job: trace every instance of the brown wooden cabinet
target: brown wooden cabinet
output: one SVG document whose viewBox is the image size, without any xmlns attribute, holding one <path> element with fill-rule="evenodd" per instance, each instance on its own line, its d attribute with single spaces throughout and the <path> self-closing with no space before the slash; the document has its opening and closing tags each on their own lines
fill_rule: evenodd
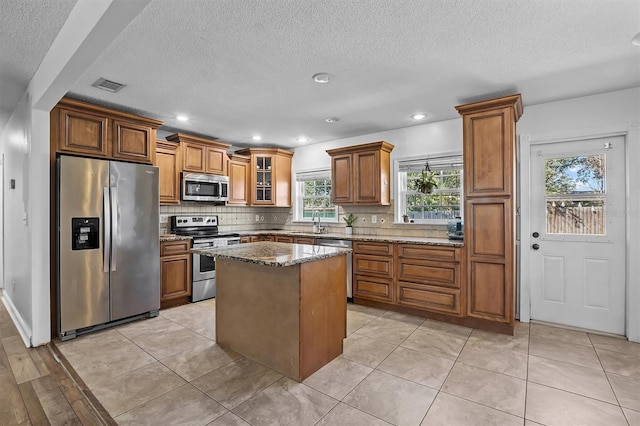
<svg viewBox="0 0 640 426">
<path fill-rule="evenodd" d="M 191 240 L 180 240 L 178 241 L 162 241 L 160 245 L 161 264 L 161 270 L 160 274 L 161 282 L 161 293 L 160 297 L 161 309 L 188 303 L 192 292 L 192 282 L 191 253 L 190 255 L 191 244 Z"/>
<path fill-rule="evenodd" d="M 391 200 L 390 195 L 390 154 L 395 146 L 383 141 L 373 143 L 339 148 L 325 151 L 331 156 L 332 164 L 332 203 L 338 205 L 356 204 L 361 205 L 389 205 Z"/>
<path fill-rule="evenodd" d="M 250 157 L 235 154 L 231 154 L 229 157 L 228 173 L 229 177 L 229 188 L 227 205 L 245 206 L 249 204 L 250 200 L 250 174 L 251 170 L 250 163 Z"/>
<path fill-rule="evenodd" d="M 181 152 L 179 143 L 158 140 L 156 143 L 156 157 L 155 164 L 159 169 L 159 187 L 160 205 L 174 205 L 180 203 L 180 188 Z"/>
<path fill-rule="evenodd" d="M 353 245 L 353 297 L 384 302 L 394 302 L 394 279 L 393 244 L 372 242 L 362 242 L 356 241 Z"/>
<path fill-rule="evenodd" d="M 248 243 L 253 242 L 250 240 L 254 237 L 250 236 L 244 236 L 240 237 L 240 244 Z"/>
<path fill-rule="evenodd" d="M 396 304 L 440 313 L 453 314 L 460 317 L 463 313 L 461 299 L 463 295 L 461 288 L 463 284 L 460 261 L 462 248 L 429 246 L 406 244 L 397 244 L 396 249 L 396 269 Z"/>
<path fill-rule="evenodd" d="M 210 174 L 227 175 L 228 158 L 226 152 L 230 145 L 220 142 L 179 133 L 175 133 L 166 137 L 167 140 L 181 144 L 183 162 L 182 169 L 185 172 Z"/>
<path fill-rule="evenodd" d="M 463 145 L 465 208 L 465 224 L 464 233 L 468 289 L 466 314 L 470 317 L 502 324 L 508 331 L 513 332 L 515 316 L 515 175 L 516 122 L 522 114 L 522 106 L 520 94 L 455 107 L 463 118 Z"/>
<path fill-rule="evenodd" d="M 298 244 L 315 245 L 316 241 L 315 238 L 307 237 L 295 237 L 294 241 L 297 245 Z"/>
<path fill-rule="evenodd" d="M 294 237 L 290 236 L 278 235 L 276 235 L 274 239 L 275 239 L 275 242 L 290 243 L 294 243 Z"/>
<path fill-rule="evenodd" d="M 251 205 L 282 207 L 291 207 L 291 160 L 294 152 L 281 149 L 269 148 L 248 148 L 236 152 L 236 154 L 250 157 L 251 175 L 250 179 L 251 191 Z"/>
<path fill-rule="evenodd" d="M 57 152 L 77 154 L 84 156 L 112 159 L 144 163 L 153 163 L 155 154 L 156 131 L 162 122 L 131 114 L 121 112 L 79 101 L 63 98 L 50 112 L 52 142 Z"/>
</svg>

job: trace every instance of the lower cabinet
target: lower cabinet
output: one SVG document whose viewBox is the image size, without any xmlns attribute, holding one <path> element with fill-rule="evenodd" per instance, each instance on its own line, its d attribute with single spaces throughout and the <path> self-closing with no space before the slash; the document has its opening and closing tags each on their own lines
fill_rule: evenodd
<svg viewBox="0 0 640 426">
<path fill-rule="evenodd" d="M 191 240 L 180 240 L 178 241 L 162 241 L 160 245 L 161 263 L 160 261 L 161 269 L 160 275 L 161 281 L 161 292 L 160 297 L 161 309 L 188 303 L 192 292 L 192 281 Z"/>
<path fill-rule="evenodd" d="M 398 281 L 396 288 L 396 303 L 400 305 L 459 316 L 462 316 L 461 301 L 461 269 L 460 260 L 462 248 L 412 245 L 408 244 L 398 244 L 396 248 L 397 264 L 396 276 Z"/>
<path fill-rule="evenodd" d="M 286 236 L 278 235 L 274 237 L 275 242 L 290 243 L 294 243 L 294 238 L 290 236 Z"/>
<path fill-rule="evenodd" d="M 462 287 L 463 279 L 461 269 L 462 248 L 413 244 L 366 242 L 355 242 L 354 246 L 353 265 L 353 292 L 354 298 L 386 303 L 389 309 L 393 306 L 404 307 L 458 317 L 463 316 Z"/>
<path fill-rule="evenodd" d="M 382 302 L 390 303 L 394 302 L 394 244 L 387 243 L 367 242 L 355 241 L 353 247 L 353 294 L 354 298 L 359 298 Z"/>
</svg>

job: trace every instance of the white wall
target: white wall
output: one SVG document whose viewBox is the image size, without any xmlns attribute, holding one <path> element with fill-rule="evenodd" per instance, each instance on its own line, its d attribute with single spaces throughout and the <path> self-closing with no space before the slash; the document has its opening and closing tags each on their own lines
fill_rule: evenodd
<svg viewBox="0 0 640 426">
<path fill-rule="evenodd" d="M 4 209 L 3 205 L 4 201 L 4 155 L 1 153 L 4 151 L 0 148 L 0 289 L 4 289 Z"/>
<path fill-rule="evenodd" d="M 24 339 L 30 341 L 32 325 L 32 315 L 31 303 L 32 299 L 31 282 L 30 231 L 24 219 L 28 212 L 29 204 L 29 146 L 31 138 L 30 126 L 31 122 L 31 107 L 29 101 L 25 93 L 0 137 L 0 148 L 4 154 L 5 162 L 4 172 L 5 188 L 5 201 L 3 214 L 6 226 L 5 233 L 5 245 L 8 249 L 5 258 L 5 275 L 6 283 L 3 296 L 11 314 Z M 15 189 L 8 189 L 11 178 L 15 180 Z"/>
<path fill-rule="evenodd" d="M 391 159 L 401 158 L 425 154 L 435 154 L 443 152 L 462 151 L 462 128 L 461 119 L 455 119 L 446 121 L 431 123 L 405 128 L 392 130 L 326 142 L 296 148 L 292 161 L 293 172 L 325 168 L 330 168 L 330 157 L 324 150 L 340 147 L 385 140 L 395 146 L 391 154 Z M 394 178 L 390 184 L 394 185 Z"/>
<path fill-rule="evenodd" d="M 40 345 L 50 341 L 50 250 L 49 246 L 50 218 L 49 168 L 50 138 L 49 112 L 95 59 L 146 6 L 150 0 L 131 1 L 121 0 L 96 0 L 78 2 L 38 68 L 21 100 L 0 137 L 0 153 L 5 154 L 5 189 L 10 179 L 16 179 L 16 190 L 6 190 L 4 209 L 5 228 L 4 243 L 7 248 L 5 270 L 6 283 L 2 298 L 26 345 Z"/>
</svg>

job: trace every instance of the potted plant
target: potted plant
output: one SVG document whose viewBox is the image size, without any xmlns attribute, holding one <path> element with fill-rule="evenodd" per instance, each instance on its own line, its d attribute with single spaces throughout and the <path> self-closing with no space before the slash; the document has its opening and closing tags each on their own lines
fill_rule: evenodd
<svg viewBox="0 0 640 426">
<path fill-rule="evenodd" d="M 425 170 L 422 171 L 420 176 L 415 181 L 416 189 L 420 192 L 424 194 L 430 194 L 433 190 L 433 189 L 438 187 L 438 182 L 436 178 L 437 174 L 431 171 L 427 162 L 425 166 Z"/>
<path fill-rule="evenodd" d="M 352 229 L 353 224 L 357 218 L 357 217 L 353 215 L 353 213 L 348 214 L 350 215 L 344 216 L 343 215 L 343 220 L 344 220 L 346 224 L 345 233 L 347 235 L 351 235 L 353 227 Z"/>
<path fill-rule="evenodd" d="M 402 215 L 403 221 L 404 223 L 408 223 L 409 222 L 409 218 L 408 213 L 407 215 L 406 213 Z"/>
</svg>

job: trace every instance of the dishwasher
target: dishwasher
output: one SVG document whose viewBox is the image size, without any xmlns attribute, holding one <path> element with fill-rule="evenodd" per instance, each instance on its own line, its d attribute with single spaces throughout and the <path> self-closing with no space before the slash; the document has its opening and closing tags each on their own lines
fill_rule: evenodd
<svg viewBox="0 0 640 426">
<path fill-rule="evenodd" d="M 352 240 L 322 239 L 316 239 L 316 245 L 323 246 L 335 247 L 352 249 Z M 352 253 L 347 254 L 347 272 L 346 276 L 347 294 L 347 300 L 353 302 L 352 291 Z"/>
</svg>

